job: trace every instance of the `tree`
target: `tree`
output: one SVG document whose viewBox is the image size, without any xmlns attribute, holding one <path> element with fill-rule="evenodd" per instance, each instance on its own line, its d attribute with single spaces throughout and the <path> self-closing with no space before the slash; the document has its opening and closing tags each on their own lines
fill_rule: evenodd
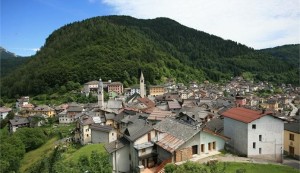
<svg viewBox="0 0 300 173">
<path fill-rule="evenodd" d="M 45 143 L 47 138 L 44 132 L 41 128 L 31 128 L 25 127 L 17 130 L 14 135 L 15 136 L 21 140 L 23 144 L 24 142 L 25 148 L 27 152 L 37 148 L 41 146 L 41 145 Z"/>
</svg>

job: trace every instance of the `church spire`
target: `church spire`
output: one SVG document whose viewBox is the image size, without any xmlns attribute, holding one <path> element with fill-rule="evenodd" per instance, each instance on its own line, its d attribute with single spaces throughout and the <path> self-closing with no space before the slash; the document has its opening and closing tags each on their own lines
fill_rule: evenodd
<svg viewBox="0 0 300 173">
<path fill-rule="evenodd" d="M 98 85 L 98 104 L 99 108 L 103 108 L 104 106 L 104 96 L 103 93 L 104 95 L 103 90 L 103 83 L 100 77 Z"/>
<path fill-rule="evenodd" d="M 143 99 L 145 96 L 145 91 L 144 78 L 142 71 L 141 70 L 140 83 L 140 94 Z"/>
</svg>

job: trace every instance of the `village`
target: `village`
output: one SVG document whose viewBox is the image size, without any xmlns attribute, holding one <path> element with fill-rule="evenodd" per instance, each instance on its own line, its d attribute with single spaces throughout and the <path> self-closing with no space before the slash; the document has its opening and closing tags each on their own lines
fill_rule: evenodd
<svg viewBox="0 0 300 173">
<path fill-rule="evenodd" d="M 90 104 L 68 103 L 60 105 L 31 105 L 29 96 L 23 96 L 16 101 L 15 109 L 17 110 L 16 115 L 8 123 L 10 133 L 16 132 L 18 128 L 43 126 L 47 118 L 57 117 L 58 125 L 76 124 L 73 135 L 69 137 L 70 141 L 86 145 L 93 143 L 104 143 L 106 150 L 110 155 L 113 172 L 163 172 L 164 166 L 168 163 L 180 163 L 190 160 L 196 160 L 217 154 L 223 150 L 248 158 L 254 158 L 281 163 L 285 155 L 300 161 L 300 117 L 299 113 L 300 99 L 300 88 L 287 84 L 276 87 L 267 82 L 255 82 L 246 80 L 241 77 L 236 77 L 226 84 L 213 84 L 208 81 L 200 84 L 192 81 L 187 85 L 170 80 L 161 85 L 146 86 L 144 76 L 141 72 L 139 84 L 126 89 L 121 82 L 96 80 L 84 84 L 81 94 L 88 96 L 90 94 L 97 96 L 99 102 Z M 12 108 L 0 107 L 1 119 L 5 119 Z M 263 91 L 273 93 L 267 97 L 263 97 Z M 110 99 L 104 100 L 104 92 L 108 93 Z"/>
</svg>

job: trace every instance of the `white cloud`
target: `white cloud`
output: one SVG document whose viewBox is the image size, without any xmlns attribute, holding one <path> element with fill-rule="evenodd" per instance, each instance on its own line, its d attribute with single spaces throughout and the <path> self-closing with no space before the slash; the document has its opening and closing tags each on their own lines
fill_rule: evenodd
<svg viewBox="0 0 300 173">
<path fill-rule="evenodd" d="M 168 17 L 175 20 L 184 25 L 212 34 L 219 36 L 225 39 L 230 39 L 254 48 L 258 49 L 286 44 L 299 43 L 300 41 L 300 12 L 299 8 L 300 4 L 299 0 L 243 0 L 184 0 L 137 0 L 101 0 L 106 4 L 112 6 L 117 14 L 124 15 L 129 15 L 138 18 Z"/>
</svg>

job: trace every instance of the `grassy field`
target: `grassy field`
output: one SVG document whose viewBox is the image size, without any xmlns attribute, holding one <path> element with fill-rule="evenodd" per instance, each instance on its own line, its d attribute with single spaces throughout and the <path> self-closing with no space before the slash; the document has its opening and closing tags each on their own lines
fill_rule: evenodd
<svg viewBox="0 0 300 173">
<path fill-rule="evenodd" d="M 103 144 L 88 144 L 90 145 L 86 145 L 78 149 L 71 147 L 69 147 L 67 151 L 63 154 L 64 160 L 64 161 L 77 162 L 80 156 L 82 155 L 91 156 L 89 155 L 93 152 L 92 151 L 102 152 L 106 152 L 106 151 Z"/>
<path fill-rule="evenodd" d="M 59 138 L 55 137 L 49 140 L 43 145 L 37 149 L 29 152 L 25 154 L 25 155 L 21 162 L 20 172 L 25 172 L 26 168 L 27 169 L 35 163 L 40 160 L 44 157 L 49 155 L 53 150 L 55 143 L 58 139 Z"/>
<path fill-rule="evenodd" d="M 227 164 L 225 172 L 228 173 L 236 173 L 236 170 L 240 169 L 244 169 L 246 171 L 245 173 L 284 173 L 299 173 L 299 170 L 286 166 L 282 165 L 264 164 L 243 163 L 234 162 L 229 162 L 225 163 Z M 219 165 L 223 166 L 223 163 L 219 163 Z"/>
</svg>

